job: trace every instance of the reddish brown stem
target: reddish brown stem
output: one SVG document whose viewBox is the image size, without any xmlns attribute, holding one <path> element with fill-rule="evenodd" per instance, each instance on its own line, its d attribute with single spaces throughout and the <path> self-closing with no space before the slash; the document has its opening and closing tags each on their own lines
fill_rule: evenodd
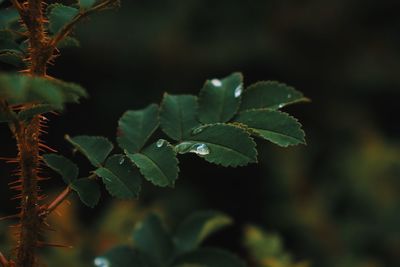
<svg viewBox="0 0 400 267">
<path fill-rule="evenodd" d="M 45 206 L 45 210 L 41 212 L 40 217 L 43 219 L 59 207 L 70 195 L 73 192 L 71 186 L 67 186 L 50 204 L 46 207 Z M 98 176 L 94 173 L 87 178 L 92 179 L 96 179 L 97 177 Z"/>
<path fill-rule="evenodd" d="M 41 227 L 41 222 L 38 216 L 38 190 L 37 190 L 39 159 L 39 137 L 40 121 L 39 117 L 35 117 L 30 122 L 22 124 L 18 132 L 16 132 L 16 137 L 19 153 L 21 177 L 22 192 L 20 218 L 20 231 L 18 241 L 16 260 L 16 267 L 32 267 L 36 264 L 35 250 L 38 240 Z"/>
<path fill-rule="evenodd" d="M 65 200 L 66 200 L 72 191 L 71 187 L 69 186 L 63 190 L 49 205 L 46 210 L 46 214 L 50 214 L 52 212 Z"/>
</svg>

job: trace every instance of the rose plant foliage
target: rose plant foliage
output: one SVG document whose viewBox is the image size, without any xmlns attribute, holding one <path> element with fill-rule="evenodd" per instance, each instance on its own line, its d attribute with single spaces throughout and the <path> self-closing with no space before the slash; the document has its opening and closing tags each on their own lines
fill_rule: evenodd
<svg viewBox="0 0 400 267">
<path fill-rule="evenodd" d="M 238 167 L 258 162 L 256 140 L 267 141 L 283 147 L 305 143 L 305 135 L 298 120 L 281 110 L 287 105 L 308 101 L 303 94 L 291 87 L 275 81 L 264 81 L 246 86 L 241 73 L 235 72 L 225 77 L 206 80 L 198 95 L 177 95 L 165 93 L 160 104 L 151 104 L 143 108 L 126 111 L 116 124 L 116 145 L 104 136 L 64 136 L 72 148 L 85 156 L 93 168 L 89 173 L 81 173 L 77 164 L 59 153 L 55 153 L 42 142 L 44 138 L 43 125 L 49 112 L 63 113 L 67 103 L 77 103 L 87 96 L 86 90 L 79 85 L 48 76 L 46 72 L 48 63 L 54 61 L 61 48 L 79 45 L 79 41 L 70 35 L 76 23 L 92 13 L 119 6 L 119 0 L 81 0 L 70 5 L 60 2 L 44 6 L 44 1 L 31 0 L 25 1 L 0 1 L 5 6 L 0 11 L 0 61 L 15 66 L 16 72 L 0 72 L 0 122 L 7 123 L 16 140 L 18 152 L 16 157 L 7 161 L 18 164 L 19 176 L 11 188 L 18 190 L 18 197 L 21 201 L 21 208 L 13 218 L 21 221 L 17 232 L 18 242 L 15 252 L 5 256 L 0 253 L 0 261 L 3 266 L 31 267 L 37 265 L 36 249 L 46 245 L 32 230 L 39 231 L 45 229 L 46 219 L 71 193 L 76 192 L 83 204 L 93 208 L 100 201 L 102 185 L 115 198 L 130 199 L 139 197 L 142 183 L 149 182 L 158 187 L 174 187 L 177 182 L 179 173 L 179 155 L 193 153 L 203 160 L 226 167 Z M 225 267 L 245 266 L 244 262 L 225 250 L 199 247 L 200 243 L 211 233 L 230 223 L 230 218 L 220 213 L 208 211 L 197 213 L 190 217 L 173 233 L 167 231 L 158 216 L 150 215 L 134 231 L 132 245 L 118 247 L 95 259 L 97 266 L 211 266 Z M 42 162 L 59 175 L 66 184 L 66 188 L 54 201 L 46 202 L 37 191 L 37 184 L 41 179 L 39 166 Z M 164 138 L 154 141 L 153 134 L 162 131 Z"/>
</svg>

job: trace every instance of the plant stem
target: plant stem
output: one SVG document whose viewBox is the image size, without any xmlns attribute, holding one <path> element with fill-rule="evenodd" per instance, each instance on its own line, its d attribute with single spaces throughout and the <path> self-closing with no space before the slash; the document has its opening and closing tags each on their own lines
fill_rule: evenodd
<svg viewBox="0 0 400 267">
<path fill-rule="evenodd" d="M 29 70 L 32 75 L 41 76 L 45 76 L 46 74 L 47 63 L 53 53 L 53 49 L 47 45 L 47 37 L 45 33 L 44 28 L 43 5 L 42 0 L 28 0 L 28 11 L 22 14 L 26 14 L 22 18 L 25 24 L 28 29 L 29 35 L 29 44 L 30 64 L 30 68 Z"/>
<path fill-rule="evenodd" d="M 36 250 L 39 240 L 39 234 L 41 230 L 41 221 L 39 215 L 38 190 L 38 169 L 40 161 L 39 146 L 40 141 L 39 139 L 41 123 L 40 122 L 40 116 L 36 116 L 28 122 L 19 122 L 19 129 L 14 129 L 14 135 L 17 141 L 20 175 L 21 205 L 19 234 L 17 243 L 15 267 L 34 267 L 36 264 Z M 47 63 L 53 52 L 47 44 L 47 37 L 44 29 L 43 4 L 42 0 L 28 0 L 26 6 L 20 4 L 15 0 L 13 3 L 19 12 L 22 20 L 28 30 L 29 46 L 29 74 L 35 76 L 45 76 Z"/>
<path fill-rule="evenodd" d="M 35 116 L 30 122 L 22 124 L 18 132 L 16 132 L 16 137 L 19 154 L 19 163 L 21 178 L 20 177 L 21 187 L 21 200 L 20 223 L 20 230 L 16 255 L 16 267 L 34 267 L 36 262 L 35 250 L 37 246 L 41 224 L 38 214 L 39 210 L 38 199 L 38 168 L 40 159 L 39 150 L 39 140 L 40 118 Z"/>
<path fill-rule="evenodd" d="M 46 210 L 46 214 L 50 214 L 53 211 L 65 200 L 66 200 L 72 191 L 72 188 L 69 186 L 68 186 L 53 200 L 47 208 Z"/>
</svg>

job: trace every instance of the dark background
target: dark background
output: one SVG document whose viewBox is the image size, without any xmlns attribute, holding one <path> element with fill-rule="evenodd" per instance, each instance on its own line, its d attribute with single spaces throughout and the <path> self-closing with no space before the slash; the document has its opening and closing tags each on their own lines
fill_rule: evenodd
<svg viewBox="0 0 400 267">
<path fill-rule="evenodd" d="M 206 208 L 219 209 L 235 218 L 235 226 L 213 237 L 208 243 L 224 246 L 246 257 L 241 241 L 243 226 L 248 223 L 256 224 L 269 231 L 278 233 L 295 259 L 311 261 L 312 266 L 400 266 L 400 125 L 399 121 L 400 75 L 400 2 L 376 0 L 344 0 L 206 1 L 202 0 L 160 1 L 132 1 L 124 0 L 120 9 L 95 15 L 80 25 L 76 31 L 82 46 L 65 50 L 48 72 L 55 77 L 82 84 L 91 96 L 80 105 L 71 105 L 62 116 L 50 116 L 48 144 L 65 154 L 72 153 L 63 139 L 64 134 L 104 135 L 115 141 L 117 120 L 125 110 L 142 108 L 152 102 L 159 103 L 164 92 L 197 94 L 206 79 L 223 77 L 235 71 L 242 71 L 247 85 L 260 80 L 278 80 L 295 87 L 313 100 L 308 104 L 285 109 L 300 119 L 307 134 L 307 146 L 283 149 L 267 144 L 259 144 L 259 164 L 237 169 L 227 169 L 208 164 L 191 155 L 181 158 L 181 175 L 174 190 L 146 186 L 136 208 L 141 209 L 155 205 L 164 211 L 172 224 L 191 211 Z M 82 207 L 75 214 L 81 221 L 79 228 L 84 230 L 98 225 L 102 214 L 113 205 L 105 196 L 99 207 L 93 210 Z M 15 202 L 9 200 L 11 195 L 5 184 L 10 180 L 8 172 L 11 168 L 1 163 L 1 213 L 12 213 Z M 1 126 L 1 156 L 14 156 L 14 143 L 8 134 L 5 126 Z M 45 183 L 44 187 L 59 191 L 62 184 L 59 178 Z M 85 161 L 78 157 L 84 166 Z"/>
</svg>

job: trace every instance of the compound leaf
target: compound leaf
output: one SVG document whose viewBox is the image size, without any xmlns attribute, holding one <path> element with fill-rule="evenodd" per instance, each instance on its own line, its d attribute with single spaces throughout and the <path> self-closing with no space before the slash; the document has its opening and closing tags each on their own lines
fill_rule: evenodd
<svg viewBox="0 0 400 267">
<path fill-rule="evenodd" d="M 241 111 L 252 109 L 266 108 L 276 110 L 288 105 L 300 102 L 305 102 L 310 100 L 305 98 L 302 93 L 289 86 L 285 84 L 273 81 L 263 81 L 254 84 L 250 86 L 243 92 L 242 101 L 240 108 L 240 112 Z"/>
<path fill-rule="evenodd" d="M 174 239 L 177 249 L 179 253 L 186 252 L 196 249 L 201 243 L 205 239 L 211 234 L 232 223 L 232 219 L 226 215 L 220 212 L 214 211 L 200 211 L 192 214 L 183 221 L 178 227 L 175 233 Z"/>
<path fill-rule="evenodd" d="M 80 152 L 90 161 L 93 166 L 98 167 L 103 163 L 113 148 L 113 144 L 106 138 L 101 136 L 80 136 L 72 137 L 66 136 L 66 140 L 68 141 Z"/>
<path fill-rule="evenodd" d="M 136 225 L 133 233 L 133 237 L 134 247 L 154 259 L 157 263 L 161 264 L 165 263 L 169 261 L 172 255 L 173 251 L 173 242 L 170 235 L 166 230 L 160 218 L 154 214 L 150 214 L 141 222 Z"/>
<path fill-rule="evenodd" d="M 104 167 L 99 168 L 94 172 L 100 177 L 101 177 L 108 191 L 112 196 L 124 199 L 137 197 L 141 188 L 141 176 L 138 169 L 133 166 L 129 159 L 128 159 L 123 155 L 117 155 L 112 156 L 108 158 Z"/>
<path fill-rule="evenodd" d="M 61 175 L 64 181 L 68 185 L 78 177 L 79 171 L 77 165 L 67 158 L 61 155 L 55 154 L 45 154 L 44 156 L 43 154 L 43 159 L 47 166 L 49 167 Z"/>
<path fill-rule="evenodd" d="M 71 188 L 75 191 L 76 191 L 79 197 L 83 203 L 89 207 L 94 208 L 92 207 L 96 206 L 99 201 L 100 197 L 101 194 L 99 185 L 92 179 L 86 178 L 82 178 L 76 180 L 71 183 Z"/>
<path fill-rule="evenodd" d="M 198 108 L 197 97 L 192 95 L 175 95 L 165 94 L 160 108 L 160 119 L 161 129 L 170 137 L 175 140 L 182 140 L 189 137 L 192 129 L 201 125 L 197 119 L 197 110 Z"/>
<path fill-rule="evenodd" d="M 179 168 L 178 167 L 178 161 L 176 157 L 176 153 L 173 148 L 166 140 L 160 139 L 157 143 L 153 143 L 144 149 L 139 153 L 132 154 L 128 154 L 128 156 L 136 165 L 140 170 L 140 171 L 146 179 L 156 185 L 164 187 L 167 186 L 173 186 L 175 182 L 178 177 Z"/>
<path fill-rule="evenodd" d="M 141 110 L 132 110 L 125 112 L 118 122 L 119 128 L 118 126 L 117 139 L 118 143 L 121 148 L 128 151 L 130 153 L 134 153 L 139 152 L 153 132 L 156 130 L 159 124 L 158 115 L 158 107 L 156 104 L 152 104 L 147 107 Z"/>
<path fill-rule="evenodd" d="M 47 9 L 48 16 L 49 22 L 49 29 L 51 33 L 56 34 L 79 13 L 79 10 L 75 8 L 57 3 L 54 4 L 50 5 Z"/>
<path fill-rule="evenodd" d="M 240 98 L 243 87 L 243 78 L 241 73 L 234 73 L 229 76 L 221 80 L 217 79 L 207 80 L 199 95 L 199 120 L 203 123 L 209 123 L 226 122 L 230 120 L 238 110 L 240 103 Z"/>
<path fill-rule="evenodd" d="M 250 136 L 248 132 L 234 125 L 222 124 L 212 124 L 197 128 L 189 139 L 178 144 L 174 149 L 179 153 L 195 153 L 211 163 L 219 164 L 223 166 L 230 166 L 234 167 L 239 166 L 243 166 L 257 161 L 257 157 L 256 144 Z"/>
<path fill-rule="evenodd" d="M 283 112 L 264 109 L 258 109 L 254 110 L 249 110 L 239 113 L 239 114 L 235 121 L 246 125 L 253 132 L 260 137 L 281 146 L 286 147 L 290 145 L 305 144 L 305 133 L 301 128 L 301 124 L 294 118 Z"/>
<path fill-rule="evenodd" d="M 188 266 L 221 267 L 246 267 L 246 264 L 239 258 L 235 255 L 227 251 L 215 248 L 203 248 L 190 252 L 181 256 L 176 260 L 172 266 L 177 267 Z"/>
</svg>

